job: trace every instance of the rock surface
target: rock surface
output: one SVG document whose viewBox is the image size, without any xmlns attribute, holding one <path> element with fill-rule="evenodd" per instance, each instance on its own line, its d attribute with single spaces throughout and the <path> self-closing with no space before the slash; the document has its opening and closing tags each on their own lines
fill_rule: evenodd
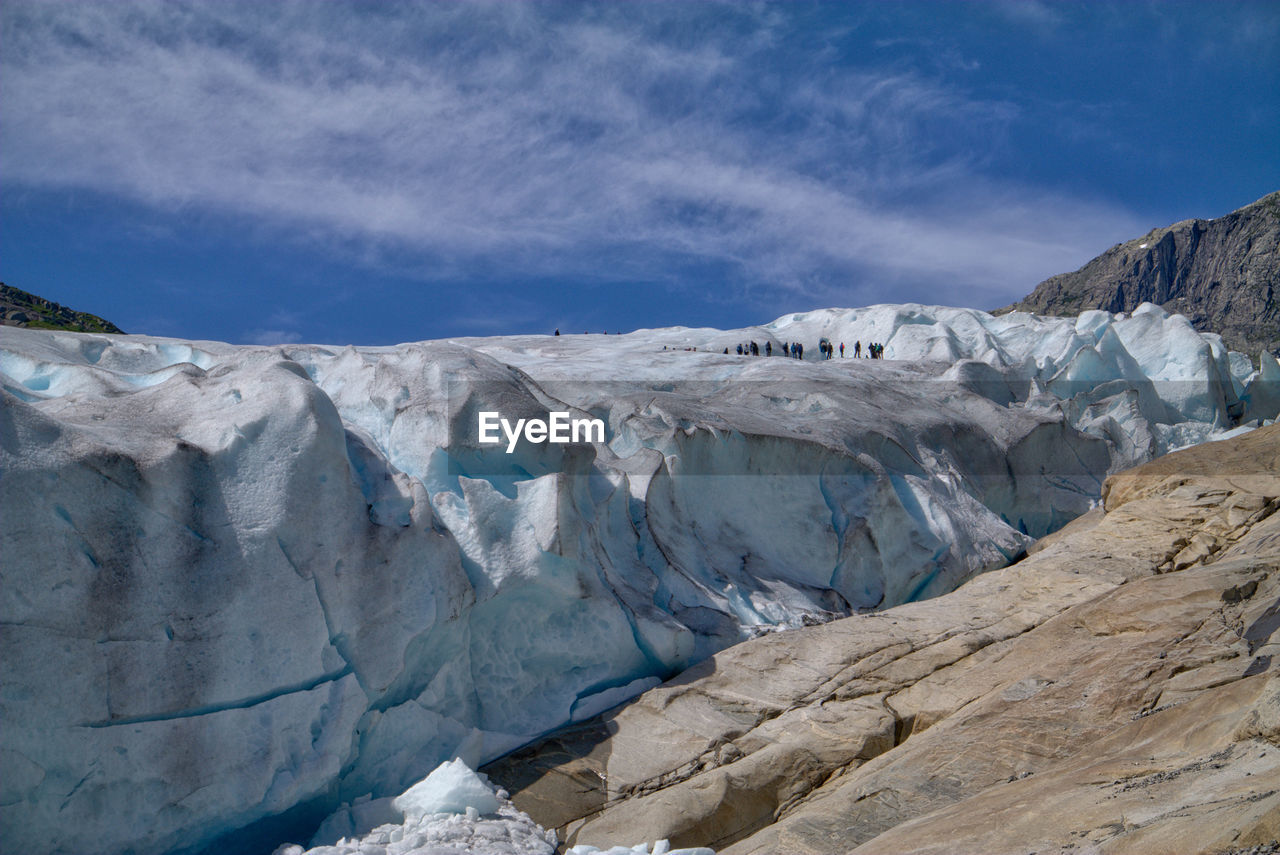
<svg viewBox="0 0 1280 855">
<path fill-rule="evenodd" d="M 1010 309 L 1049 315 L 1075 315 L 1089 309 L 1128 313 L 1147 301 L 1189 317 L 1198 330 L 1219 333 L 1230 348 L 1256 356 L 1262 349 L 1274 353 L 1280 348 L 1280 191 L 1220 218 L 1210 220 L 1194 219 L 1155 229 L 1139 238 L 1117 245 L 1074 272 L 1052 276 Z"/>
<path fill-rule="evenodd" d="M 119 334 L 125 332 L 113 324 L 95 315 L 70 309 L 57 303 L 10 286 L 0 283 L 0 325 L 84 332 Z"/>
<path fill-rule="evenodd" d="M 741 643 L 608 714 L 552 735 L 488 767 L 490 776 L 512 791 L 515 804 L 574 844 L 616 839 L 621 829 L 634 838 L 669 838 L 673 845 L 709 845 L 723 853 L 800 853 L 1219 852 L 1268 844 L 1280 836 L 1280 431 L 1272 426 L 1231 441 L 1190 448 L 1108 479 L 1105 510 L 1045 540 L 1040 549 L 1016 565 L 977 578 L 944 597 Z"/>
</svg>

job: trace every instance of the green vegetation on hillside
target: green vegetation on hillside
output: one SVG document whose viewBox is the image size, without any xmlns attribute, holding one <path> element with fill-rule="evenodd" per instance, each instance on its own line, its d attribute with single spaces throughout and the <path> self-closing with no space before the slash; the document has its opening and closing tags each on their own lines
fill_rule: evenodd
<svg viewBox="0 0 1280 855">
<path fill-rule="evenodd" d="M 10 286 L 0 282 L 0 324 L 40 329 L 98 333 L 125 334 L 122 330 L 112 323 L 98 316 L 89 313 L 72 310 L 57 303 Z"/>
</svg>

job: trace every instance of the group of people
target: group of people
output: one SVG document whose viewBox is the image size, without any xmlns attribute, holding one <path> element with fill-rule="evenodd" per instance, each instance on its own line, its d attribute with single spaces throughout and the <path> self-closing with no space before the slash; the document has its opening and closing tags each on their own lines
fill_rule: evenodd
<svg viewBox="0 0 1280 855">
<path fill-rule="evenodd" d="M 762 348 L 754 340 L 736 345 L 737 355 L 772 356 L 775 349 L 770 341 L 766 341 Z M 777 349 L 781 355 L 803 360 L 804 346 L 798 342 L 785 342 Z M 884 345 L 872 342 L 866 346 L 866 359 L 884 359 Z M 836 348 L 828 339 L 824 338 L 819 341 L 819 349 L 823 359 L 829 359 L 833 357 Z M 852 351 L 853 358 L 863 358 L 863 347 L 860 341 L 856 341 Z M 845 357 L 845 346 L 842 341 L 838 346 L 838 351 L 841 358 Z M 685 351 L 696 351 L 697 347 L 684 347 Z M 554 336 L 561 336 L 559 328 L 554 331 Z M 730 350 L 726 347 L 722 353 L 728 354 Z M 664 345 L 663 350 L 669 349 Z"/>
<path fill-rule="evenodd" d="M 745 355 L 758 356 L 762 354 L 766 356 L 772 356 L 774 352 L 772 342 L 766 341 L 762 348 L 753 340 L 745 343 L 741 343 L 736 346 L 737 355 Z M 784 343 L 778 350 L 781 355 L 796 358 L 803 358 L 803 346 L 797 342 L 795 343 Z M 726 347 L 723 352 L 728 355 L 729 351 Z"/>
<path fill-rule="evenodd" d="M 754 340 L 736 345 L 736 351 L 738 355 L 760 356 L 762 352 L 766 356 L 772 356 L 774 349 L 771 342 L 766 341 L 762 349 Z M 782 355 L 803 360 L 804 346 L 798 342 L 784 342 L 778 350 Z M 867 359 L 884 359 L 884 349 L 881 343 L 868 343 L 866 349 Z M 828 339 L 824 338 L 819 342 L 819 349 L 823 359 L 831 359 L 837 349 Z M 853 358 L 862 358 L 863 348 L 861 342 L 857 340 L 852 350 Z M 845 357 L 845 346 L 842 341 L 837 347 L 841 359 Z M 728 354 L 730 350 L 726 347 L 723 353 Z"/>
</svg>

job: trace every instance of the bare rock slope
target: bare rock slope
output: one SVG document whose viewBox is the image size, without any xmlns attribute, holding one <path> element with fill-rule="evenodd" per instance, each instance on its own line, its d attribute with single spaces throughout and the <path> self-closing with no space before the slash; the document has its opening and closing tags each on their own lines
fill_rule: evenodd
<svg viewBox="0 0 1280 855">
<path fill-rule="evenodd" d="M 1271 844 L 1280 834 L 1280 455 L 1279 426 L 1179 452 L 1109 479 L 1103 509 L 1071 524 L 1017 565 L 978 577 L 947 596 L 741 643 L 601 718 L 564 730 L 489 767 L 490 774 L 513 791 L 516 804 L 572 842 L 599 845 L 622 837 L 714 846 L 723 853 L 1092 852 L 1230 852 Z"/>
<path fill-rule="evenodd" d="M 1187 316 L 1199 331 L 1220 333 L 1229 347 L 1256 355 L 1264 349 L 1274 353 L 1280 346 L 1280 191 L 1220 218 L 1186 220 L 1113 247 L 1077 271 L 1051 277 L 1010 309 L 1050 315 L 1074 315 L 1090 308 L 1129 313 L 1146 301 Z"/>
</svg>

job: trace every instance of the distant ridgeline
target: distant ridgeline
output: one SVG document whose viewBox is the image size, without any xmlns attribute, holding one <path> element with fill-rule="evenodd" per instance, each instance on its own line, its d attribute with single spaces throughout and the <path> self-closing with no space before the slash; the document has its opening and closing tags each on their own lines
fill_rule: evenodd
<svg viewBox="0 0 1280 855">
<path fill-rule="evenodd" d="M 1019 310 L 1045 315 L 1070 316 L 1092 308 L 1116 313 L 1131 312 L 1145 301 L 1188 317 L 1198 331 L 1219 333 L 1229 348 L 1250 354 L 1256 361 L 1262 349 L 1274 353 L 1280 350 L 1280 191 L 1224 216 L 1213 220 L 1192 219 L 1154 230 L 1142 237 L 1115 246 L 1072 273 L 1056 275 L 1039 284 L 1028 297 L 996 313 Z"/>
<path fill-rule="evenodd" d="M 125 334 L 122 330 L 107 320 L 92 314 L 72 310 L 57 303 L 4 284 L 0 282 L 0 324 L 14 326 L 82 332 Z"/>
</svg>

